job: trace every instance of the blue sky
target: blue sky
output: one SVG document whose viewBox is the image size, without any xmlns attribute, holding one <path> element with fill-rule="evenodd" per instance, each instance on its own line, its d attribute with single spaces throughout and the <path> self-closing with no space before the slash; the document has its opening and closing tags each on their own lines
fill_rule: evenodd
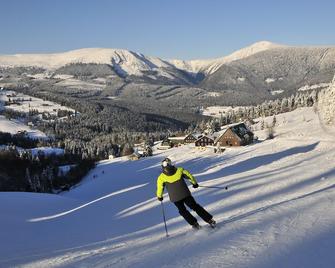
<svg viewBox="0 0 335 268">
<path fill-rule="evenodd" d="M 265 40 L 288 45 L 335 45 L 335 1 L 329 0 L 277 0 L 220 0 L 141 0 L 90 0 L 0 0 L 0 23 L 1 28 L 0 49 L 0 54 L 61 52 L 74 49 L 92 47 L 125 48 L 148 55 L 166 58 L 192 59 L 220 57 L 258 41 Z"/>
</svg>

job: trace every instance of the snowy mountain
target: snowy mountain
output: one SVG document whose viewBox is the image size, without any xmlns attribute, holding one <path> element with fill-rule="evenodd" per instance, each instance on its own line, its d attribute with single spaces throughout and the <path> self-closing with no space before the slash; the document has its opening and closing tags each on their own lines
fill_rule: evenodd
<svg viewBox="0 0 335 268">
<path fill-rule="evenodd" d="M 76 188 L 58 195 L 31 193 L 0 192 L 0 230 L 0 267 L 235 267 L 302 267 L 306 268 L 323 267 L 332 267 L 335 262 L 333 251 L 335 244 L 335 173 L 333 161 L 335 157 L 334 137 L 323 131 L 312 108 L 301 108 L 290 113 L 278 115 L 274 139 L 264 141 L 265 131 L 256 130 L 259 141 L 253 145 L 237 148 L 227 148 L 223 154 L 214 154 L 212 149 L 199 150 L 191 146 L 185 146 L 163 151 L 155 151 L 154 156 L 136 161 L 120 158 L 100 162 Z M 196 189 L 189 187 L 196 200 L 213 214 L 218 223 L 217 230 L 209 229 L 203 221 L 198 221 L 204 228 L 194 232 L 180 216 L 172 203 L 164 195 L 164 208 L 170 237 L 166 239 L 161 207 L 155 196 L 156 179 L 160 171 L 160 161 L 168 155 L 178 166 L 182 166 L 194 174 L 200 186 L 208 186 L 213 188 L 200 187 Z M 273 122 L 271 117 L 265 119 L 267 123 Z"/>
<path fill-rule="evenodd" d="M 155 57 L 146 56 L 142 54 L 123 49 L 91 48 L 80 49 L 62 53 L 46 54 L 27 54 L 5 55 L 0 55 L 0 66 L 6 67 L 25 66 L 33 66 L 51 70 L 59 68 L 72 63 L 84 63 L 107 64 L 112 65 L 115 71 L 124 76 L 132 75 L 137 76 L 142 76 L 147 72 L 158 72 L 159 76 L 171 77 L 170 73 L 163 69 L 172 69 L 176 68 L 194 75 L 198 73 L 202 73 L 206 75 L 215 72 L 221 66 L 232 61 L 245 58 L 256 53 L 266 50 L 283 46 L 266 41 L 262 41 L 237 51 L 228 56 L 216 59 L 206 60 L 193 60 L 189 61 L 177 60 L 165 60 Z"/>
<path fill-rule="evenodd" d="M 134 97 L 145 99 L 144 103 L 159 100 L 164 100 L 170 104 L 178 102 L 186 97 L 191 106 L 199 106 L 199 101 L 227 105 L 243 105 L 258 104 L 263 101 L 276 98 L 287 97 L 299 91 L 317 90 L 327 87 L 334 75 L 335 65 L 335 47 L 295 47 L 276 44 L 266 41 L 262 41 L 237 51 L 225 57 L 209 60 L 194 60 L 190 61 L 174 60 L 165 60 L 122 49 L 93 48 L 75 50 L 63 53 L 47 54 L 34 54 L 0 55 L 0 67 L 13 67 L 14 71 L 0 69 L 0 78 L 7 80 L 14 80 L 16 84 L 20 84 L 20 79 L 25 78 L 26 72 L 16 67 L 23 66 L 44 68 L 30 75 L 28 79 L 45 80 L 51 78 L 64 78 L 62 82 L 54 81 L 59 86 L 68 87 L 72 89 L 105 89 L 107 84 L 114 97 L 124 98 L 126 102 L 133 101 Z"/>
<path fill-rule="evenodd" d="M 83 63 L 110 64 L 126 75 L 143 75 L 143 72 L 156 70 L 162 68 L 171 68 L 174 66 L 179 69 L 193 73 L 204 72 L 206 75 L 212 73 L 219 68 L 222 64 L 247 57 L 261 51 L 282 46 L 266 41 L 262 41 L 237 51 L 225 57 L 209 60 L 194 60 L 190 61 L 176 60 L 163 60 L 157 57 L 146 56 L 142 54 L 123 49 L 91 48 L 80 49 L 62 53 L 46 54 L 26 54 L 4 55 L 0 55 L 0 66 L 6 66 L 10 67 L 19 66 L 34 66 L 49 69 L 56 69 L 71 63 Z"/>
<path fill-rule="evenodd" d="M 146 56 L 142 54 L 123 49 L 93 48 L 85 48 L 62 53 L 46 54 L 27 54 L 5 55 L 0 55 L 0 66 L 5 67 L 36 67 L 43 68 L 49 71 L 55 71 L 60 68 L 72 64 L 105 64 L 111 66 L 116 73 L 121 77 L 133 76 L 138 77 L 146 77 L 152 80 L 163 79 L 175 80 L 176 83 L 181 83 L 186 84 L 190 83 L 188 75 L 182 72 L 166 61 L 155 57 Z"/>
<path fill-rule="evenodd" d="M 231 54 L 227 56 L 215 59 L 183 61 L 184 60 L 170 60 L 169 62 L 173 64 L 178 68 L 195 74 L 201 72 L 206 75 L 214 73 L 218 69 L 224 64 L 226 64 L 236 60 L 243 59 L 259 52 L 267 50 L 276 48 L 285 47 L 285 46 L 273 43 L 266 41 L 260 41 L 249 46 L 236 51 Z"/>
<path fill-rule="evenodd" d="M 71 63 L 86 63 L 107 64 L 111 64 L 114 66 L 119 66 L 120 70 L 129 75 L 139 75 L 144 71 L 148 71 L 162 67 L 170 67 L 167 63 L 158 58 L 151 57 L 147 57 L 141 54 L 122 49 L 94 48 L 85 48 L 62 53 L 48 54 L 27 54 L 5 55 L 0 55 L 0 66 L 34 66 L 49 69 L 56 69 Z"/>
<path fill-rule="evenodd" d="M 335 47 L 279 47 L 260 52 L 243 59 L 233 61 L 223 65 L 215 72 L 207 76 L 199 85 L 200 87 L 225 93 L 232 92 L 236 95 L 241 94 L 250 99 L 257 99 L 287 96 L 294 94 L 298 91 L 320 89 L 327 87 L 333 78 L 335 70 Z"/>
</svg>

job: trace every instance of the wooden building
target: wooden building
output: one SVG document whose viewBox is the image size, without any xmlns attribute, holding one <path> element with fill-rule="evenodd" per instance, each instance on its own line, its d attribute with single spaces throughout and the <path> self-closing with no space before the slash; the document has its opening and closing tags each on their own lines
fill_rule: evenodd
<svg viewBox="0 0 335 268">
<path fill-rule="evenodd" d="M 213 136 L 207 135 L 205 136 L 203 136 L 199 138 L 199 139 L 195 141 L 195 146 L 199 147 L 199 146 L 203 147 L 207 146 L 211 146 L 215 144 L 214 143 L 215 138 Z"/>
<path fill-rule="evenodd" d="M 254 134 L 248 129 L 244 123 L 238 123 L 236 124 L 228 125 L 225 129 L 221 131 L 221 135 L 215 140 L 215 145 L 220 144 L 218 145 L 226 147 L 231 146 L 242 146 L 247 145 L 253 142 Z"/>
<path fill-rule="evenodd" d="M 184 142 L 186 143 L 184 144 L 188 144 L 195 143 L 196 140 L 203 136 L 202 134 L 194 134 L 196 133 L 187 135 Z"/>
<path fill-rule="evenodd" d="M 168 140 L 174 145 L 172 146 L 176 146 L 180 145 L 193 143 L 197 140 L 197 136 L 193 134 L 188 134 L 188 135 L 172 137 L 168 137 Z"/>
<path fill-rule="evenodd" d="M 253 141 L 254 134 L 248 129 L 244 123 L 239 123 L 235 124 L 227 125 L 225 129 L 221 131 L 221 135 L 215 140 L 215 145 L 219 144 L 221 146 L 243 146 L 252 143 Z"/>
</svg>

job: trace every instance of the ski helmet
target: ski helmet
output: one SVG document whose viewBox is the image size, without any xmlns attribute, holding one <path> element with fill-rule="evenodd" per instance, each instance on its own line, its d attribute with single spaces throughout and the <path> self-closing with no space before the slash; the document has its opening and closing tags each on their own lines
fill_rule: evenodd
<svg viewBox="0 0 335 268">
<path fill-rule="evenodd" d="M 168 166 L 172 166 L 172 162 L 169 158 L 165 158 L 162 162 L 161 164 L 163 168 Z"/>
</svg>

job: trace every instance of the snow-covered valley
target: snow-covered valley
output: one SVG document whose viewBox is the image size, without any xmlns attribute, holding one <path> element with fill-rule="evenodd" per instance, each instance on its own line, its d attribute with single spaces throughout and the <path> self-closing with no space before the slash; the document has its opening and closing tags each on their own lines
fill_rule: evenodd
<svg viewBox="0 0 335 268">
<path fill-rule="evenodd" d="M 277 116 L 274 140 L 264 140 L 266 132 L 257 130 L 258 142 L 245 147 L 229 148 L 222 154 L 214 154 L 212 149 L 199 150 L 192 146 L 186 146 L 155 152 L 153 157 L 132 161 L 122 158 L 100 162 L 75 189 L 58 195 L 30 193 L 0 192 L 0 229 L 0 267 L 233 267 L 332 267 L 335 260 L 332 250 L 335 246 L 334 230 L 335 222 L 335 203 L 334 136 L 323 130 L 312 108 L 300 108 L 293 112 Z M 199 220 L 203 228 L 194 232 L 164 195 L 164 205 L 170 237 L 166 239 L 160 204 L 155 197 L 156 179 L 160 172 L 160 161 L 166 156 L 195 175 L 200 186 L 210 186 L 215 188 L 200 187 L 191 191 L 197 201 L 213 214 L 218 223 L 218 229 L 212 230 Z"/>
</svg>

